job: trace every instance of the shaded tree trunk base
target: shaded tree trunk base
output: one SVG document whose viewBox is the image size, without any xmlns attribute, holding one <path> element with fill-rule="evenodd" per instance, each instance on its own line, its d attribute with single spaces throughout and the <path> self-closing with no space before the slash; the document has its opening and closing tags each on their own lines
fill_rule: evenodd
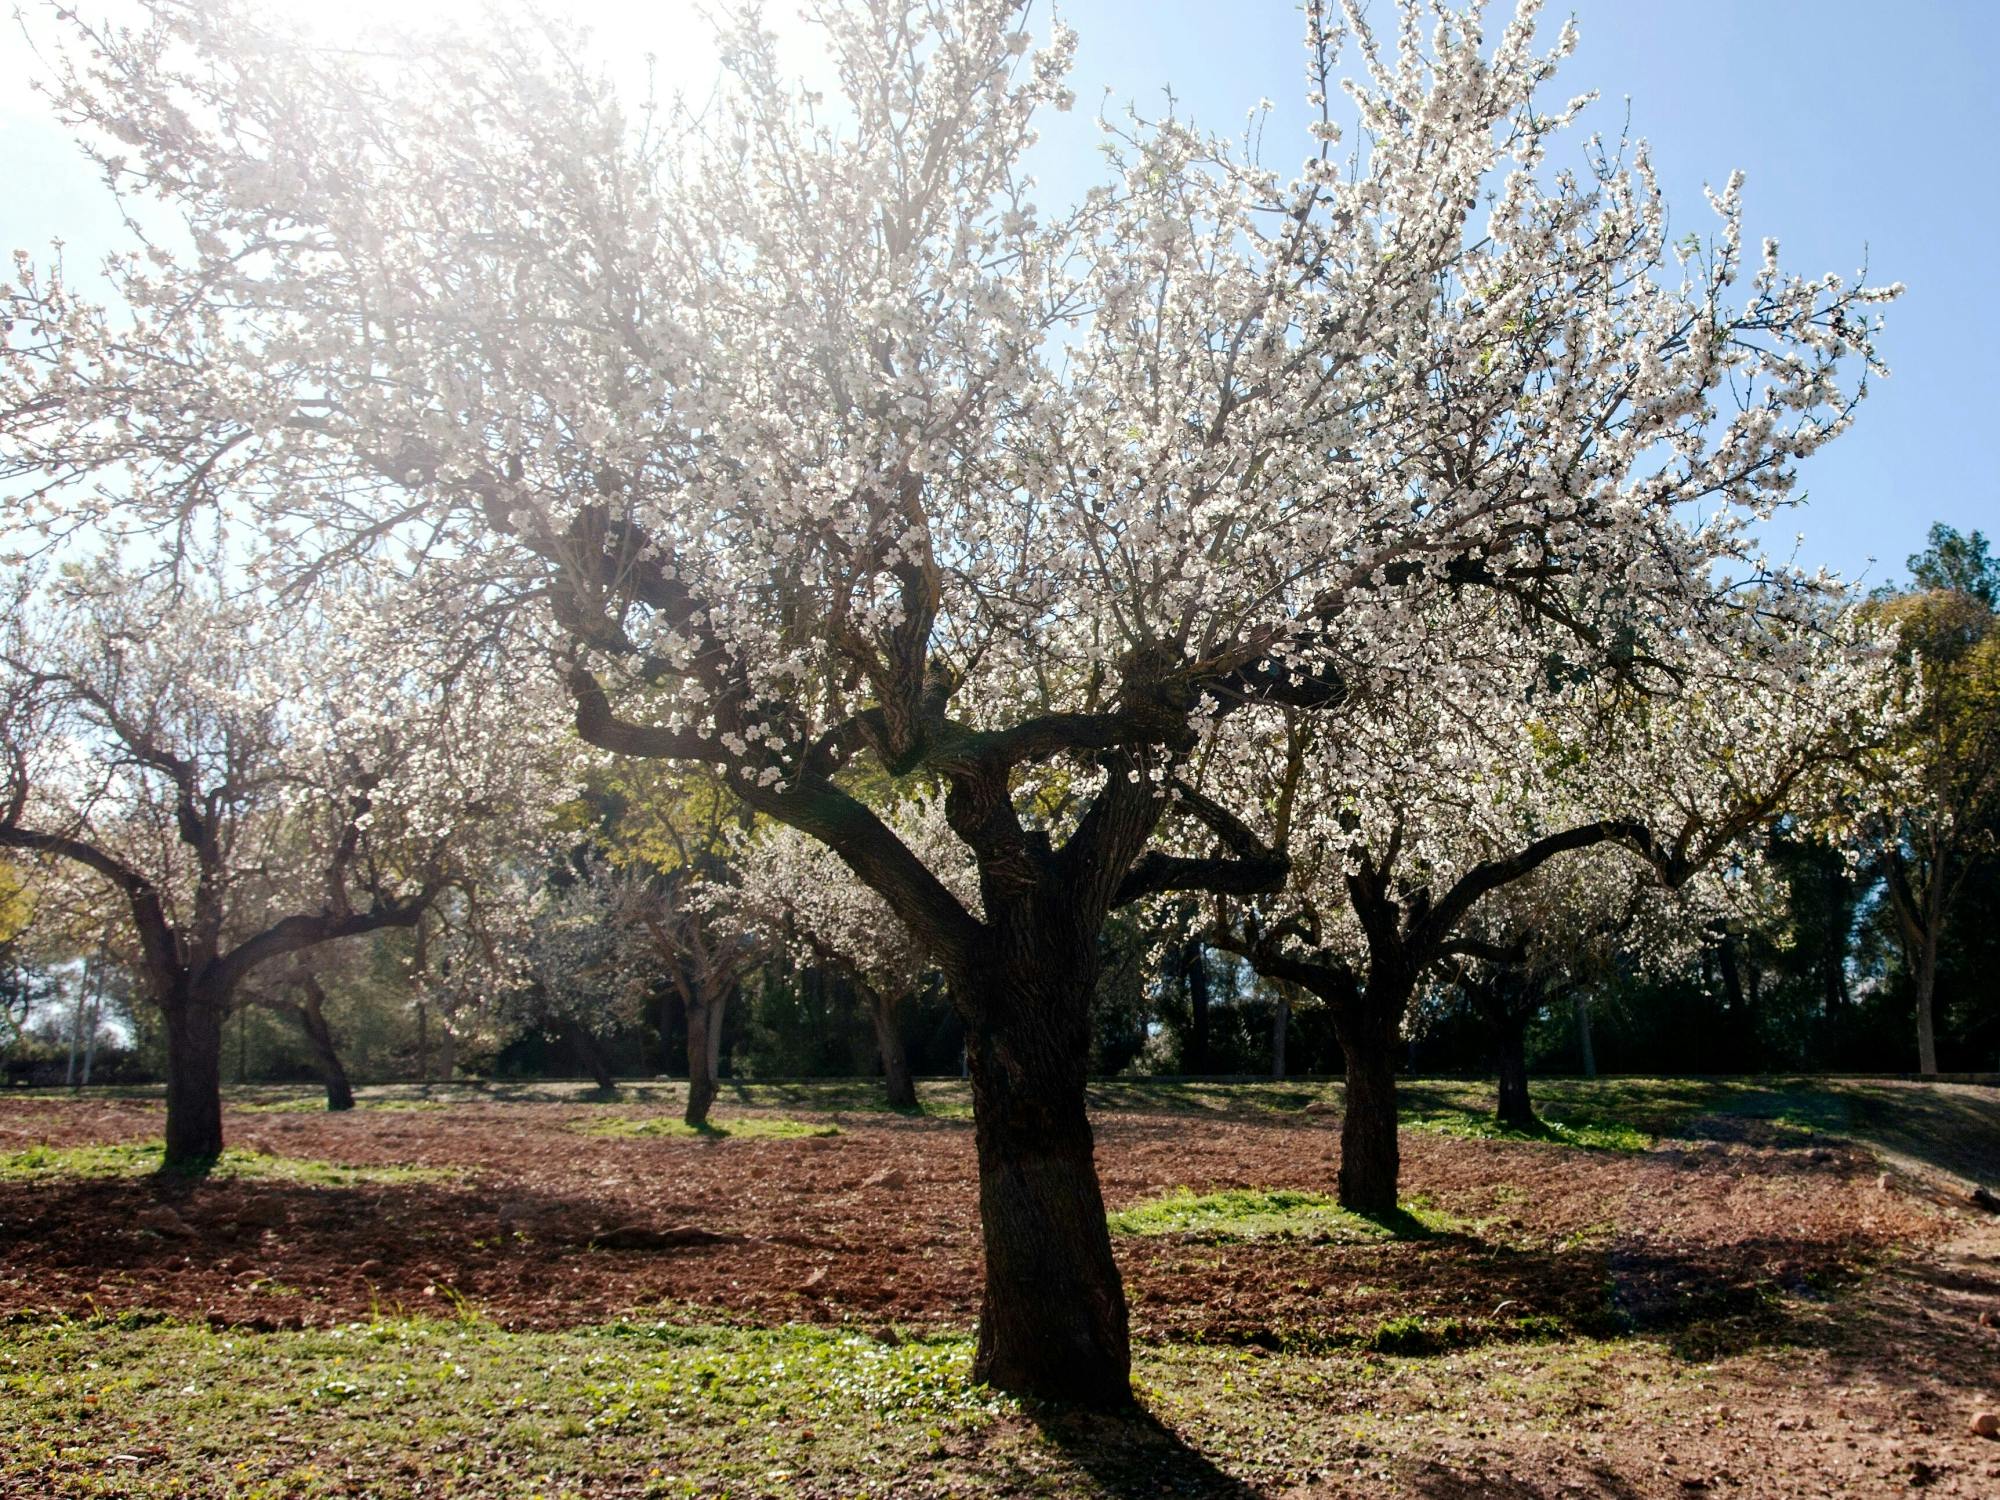
<svg viewBox="0 0 2000 1500">
<path fill-rule="evenodd" d="M 1498 1087 L 1496 1116 L 1502 1127 L 1532 1133 L 1541 1126 L 1532 1106 L 1525 1053 L 1525 1026 L 1508 1023 L 1501 1027 L 1498 1060 Z"/>
<path fill-rule="evenodd" d="M 316 1066 L 325 1084 L 328 1112 L 344 1112 L 355 1108 L 355 1098 L 349 1078 L 336 1048 L 330 1027 L 324 1016 L 323 993 L 315 980 L 307 979 L 301 986 L 303 998 L 298 1010 L 298 1017 L 314 1056 Z"/>
<path fill-rule="evenodd" d="M 683 1119 L 690 1128 L 701 1129 L 707 1127 L 709 1114 L 719 1089 L 711 1059 L 717 1054 L 711 1031 L 719 1024 L 718 1007 L 709 1003 L 686 1006 L 689 1088 Z"/>
<path fill-rule="evenodd" d="M 891 1109 L 916 1113 L 920 1106 L 897 1016 L 897 1008 L 893 999 L 871 991 L 869 997 L 870 1011 L 884 1073 L 886 1101 Z"/>
<path fill-rule="evenodd" d="M 1073 961 L 1033 953 L 1010 975 L 981 976 L 988 985 L 966 1005 L 986 1275 L 974 1368 L 974 1378 L 1015 1395 L 1105 1409 L 1131 1406 L 1128 1310 L 1108 1230 L 1085 1105 L 1090 993 L 1095 978 L 1087 956 Z"/>
<path fill-rule="evenodd" d="M 1342 1120 L 1338 1202 L 1349 1211 L 1374 1216 L 1394 1215 L 1398 1207 L 1397 1191 L 1400 1168 L 1394 1052 L 1391 1044 L 1368 1036 L 1342 1037 L 1346 1061 L 1345 1113 Z"/>
<path fill-rule="evenodd" d="M 199 1173 L 211 1166 L 224 1149 L 220 1084 L 225 1009 L 204 999 L 182 995 L 165 1003 L 167 1102 L 163 1171 L 179 1173 Z"/>
</svg>

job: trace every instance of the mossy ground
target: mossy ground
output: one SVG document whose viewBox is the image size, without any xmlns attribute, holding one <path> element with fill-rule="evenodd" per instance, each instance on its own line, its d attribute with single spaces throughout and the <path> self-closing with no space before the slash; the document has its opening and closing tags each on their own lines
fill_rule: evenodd
<svg viewBox="0 0 2000 1500">
<path fill-rule="evenodd" d="M 558 1333 L 511 1333 L 474 1321 L 379 1320 L 320 1330 L 254 1334 L 133 1318 L 13 1324 L 0 1331 L 0 1408 L 10 1440 L 0 1451 L 0 1492 L 52 1496 L 317 1500 L 360 1495 L 603 1497 L 785 1496 L 1245 1496 L 1363 1467 L 1385 1473 L 1419 1453 L 1425 1413 L 1469 1400 L 1473 1386 L 1502 1382 L 1481 1421 L 1553 1430 L 1611 1369 L 1671 1388 L 1688 1380 L 1649 1349 L 1583 1340 L 1508 1352 L 1455 1350 L 1448 1330 L 1392 1330 L 1378 1351 L 1278 1355 L 1221 1347 L 1143 1346 L 1135 1352 L 1140 1411 L 1111 1417 L 1035 1409 L 972 1383 L 970 1339 L 796 1326 L 761 1328 L 631 1322 Z"/>
<path fill-rule="evenodd" d="M 1358 1243 L 1417 1237 L 1450 1227 L 1451 1221 L 1421 1203 L 1408 1204 L 1395 1215 L 1368 1216 L 1346 1210 L 1326 1194 L 1286 1189 L 1241 1189 L 1199 1194 L 1184 1188 L 1107 1215 L 1113 1234 L 1145 1236 L 1179 1235 L 1219 1242 L 1280 1238 L 1327 1242 Z"/>
<path fill-rule="evenodd" d="M 212 1180 L 250 1179 L 337 1188 L 369 1184 L 394 1184 L 450 1181 L 462 1174 L 450 1169 L 397 1164 L 360 1166 L 324 1160 L 289 1158 L 253 1150 L 230 1148 L 199 1174 Z M 163 1148 L 152 1143 L 63 1146 L 36 1145 L 0 1156 L 0 1181 L 44 1181 L 143 1176 L 162 1171 Z"/>
</svg>

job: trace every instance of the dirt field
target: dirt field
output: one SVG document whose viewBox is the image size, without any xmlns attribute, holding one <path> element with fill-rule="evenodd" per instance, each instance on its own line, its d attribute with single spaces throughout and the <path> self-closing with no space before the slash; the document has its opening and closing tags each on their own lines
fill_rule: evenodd
<svg viewBox="0 0 2000 1500">
<path fill-rule="evenodd" d="M 931 1086 L 924 1119 L 875 1112 L 858 1087 L 741 1090 L 717 1111 L 726 1135 L 674 1135 L 674 1091 L 646 1086 L 603 1101 L 558 1087 L 515 1094 L 378 1092 L 351 1115 L 313 1113 L 305 1096 L 242 1094 L 229 1113 L 231 1155 L 208 1181 L 167 1182 L 144 1171 L 161 1115 L 151 1099 L 0 1098 L 0 1310 L 14 1345 L 0 1369 L 0 1427 L 37 1435 L 0 1466 L 4 1494 L 1428 1494 L 1432 1495 L 2000 1494 L 2000 1445 L 1970 1432 L 1976 1413 L 2000 1410 L 2000 1227 L 1965 1201 L 1973 1182 L 2000 1177 L 2000 1097 L 1978 1086 L 1611 1084 L 1550 1089 L 1553 1116 L 1618 1128 L 1628 1150 L 1478 1136 L 1477 1089 L 1416 1085 L 1403 1142 L 1406 1215 L 1378 1225 L 1331 1210 L 1338 1089 L 1106 1086 L 1097 1113 L 1100 1165 L 1130 1297 L 1149 1424 L 1108 1427 L 991 1402 L 954 1413 L 920 1452 L 870 1473 L 867 1446 L 749 1469 L 692 1452 L 630 1472 L 561 1459 L 537 1480 L 447 1473 L 417 1452 L 414 1469 L 349 1467 L 320 1489 L 286 1488 L 279 1452 L 245 1433 L 235 1451 L 240 1478 L 210 1464 L 201 1488 L 172 1490 L 171 1409 L 136 1397 L 113 1446 L 47 1434 L 89 1363 L 29 1347 L 53 1327 L 81 1359 L 89 1331 L 141 1361 L 149 1322 L 249 1349 L 387 1320 L 476 1326 L 497 1357 L 578 1331 L 642 1324 L 737 1330 L 823 1325 L 887 1348 L 936 1349 L 953 1370 L 976 1312 L 980 1273 L 971 1128 L 955 1086 Z M 808 1416 L 778 1426 L 783 1453 L 818 1442 Z"/>
</svg>

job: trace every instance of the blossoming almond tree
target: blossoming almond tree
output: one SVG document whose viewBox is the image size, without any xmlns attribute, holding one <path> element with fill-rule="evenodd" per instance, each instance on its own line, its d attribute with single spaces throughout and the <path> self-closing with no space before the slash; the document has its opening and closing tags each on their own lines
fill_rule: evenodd
<svg viewBox="0 0 2000 1500">
<path fill-rule="evenodd" d="M 804 958 L 834 968 L 848 978 L 868 1008 L 882 1062 L 888 1103 L 895 1109 L 916 1109 L 919 1103 L 902 1036 L 900 1012 L 932 966 L 931 958 L 878 895 L 851 880 L 830 848 L 790 827 L 763 827 L 742 841 L 736 859 L 744 908 Z M 890 810 L 884 817 L 898 836 L 974 915 L 979 911 L 977 871 L 969 851 L 951 830 L 941 799 L 911 799 Z"/>
<path fill-rule="evenodd" d="M 461 662 L 465 695 L 443 695 L 381 644 L 394 607 L 379 594 L 354 597 L 344 618 L 316 611 L 280 613 L 264 598 L 225 595 L 216 584 L 165 587 L 104 562 L 21 579 L 0 653 L 0 846 L 43 859 L 46 881 L 83 881 L 124 907 L 130 950 L 150 1001 L 164 1016 L 167 1053 L 166 1165 L 178 1169 L 214 1159 L 223 1146 L 219 1079 L 222 1025 L 255 975 L 322 944 L 415 922 L 445 888 L 477 878 L 554 799 L 557 765 L 547 749 L 559 721 L 537 713 L 533 686 Z"/>
<path fill-rule="evenodd" d="M 1399 1171 L 1394 1071 L 1401 1035 L 1422 980 L 1466 959 L 1505 963 L 1513 956 L 1494 940 L 1492 903 L 1526 880 L 1552 878 L 1552 866 L 1614 846 L 1648 865 L 1656 882 L 1678 888 L 1734 852 L 1743 836 L 1780 814 L 1835 817 L 1849 775 L 1898 719 L 1890 664 L 1848 617 L 1767 624 L 1763 636 L 1718 645 L 1685 638 L 1651 657 L 1654 685 L 1575 678 L 1544 654 L 1545 638 L 1506 614 L 1441 608 L 1437 652 L 1480 667 L 1474 677 L 1442 660 L 1413 659 L 1367 682 L 1353 711 L 1330 723 L 1296 715 L 1240 715 L 1210 763 L 1204 785 L 1185 790 L 1190 825 L 1212 827 L 1234 848 L 1281 852 L 1292 872 L 1283 894 L 1219 903 L 1214 942 L 1244 956 L 1265 977 L 1302 986 L 1329 1004 L 1347 1070 L 1338 1189 L 1344 1206 L 1370 1213 L 1394 1212 Z M 1257 825 L 1223 823 L 1216 797 L 1263 808 Z M 1438 694 L 1436 682 L 1456 676 L 1451 693 Z"/>
<path fill-rule="evenodd" d="M 1712 865 L 1678 886 L 1663 885 L 1657 867 L 1608 841 L 1554 858 L 1527 875 L 1494 890 L 1465 918 L 1456 954 L 1442 965 L 1446 974 L 1494 1035 L 1498 1081 L 1495 1115 L 1501 1126 L 1524 1131 L 1539 1127 L 1529 1088 L 1526 1033 L 1537 1016 L 1607 977 L 1621 961 L 1652 972 L 1669 972 L 1694 954 L 1715 920 L 1729 910 L 1728 885 Z M 1740 884 L 1745 873 L 1738 868 L 1728 873 Z"/>
<path fill-rule="evenodd" d="M 157 237 L 111 268 L 122 305 L 98 308 L 54 266 L 23 265 L 10 298 L 0 413 L 15 518 L 29 537 L 107 522 L 170 542 L 219 494 L 256 494 L 269 564 L 310 580 L 363 560 L 416 573 L 446 627 L 473 622 L 561 658 L 583 736 L 612 753 L 710 766 L 758 811 L 823 842 L 893 910 L 944 973 L 969 1033 L 987 1282 L 975 1371 L 1006 1389 L 1102 1402 L 1129 1399 L 1126 1314 L 1094 1170 L 1083 1081 L 1099 932 L 1115 906 L 1172 889 L 1244 891 L 1276 885 L 1280 863 L 1155 850 L 1165 780 L 1220 719 L 1260 701 L 1335 710 L 1349 664 L 1397 657 L 1423 602 L 1448 589 L 1505 593 L 1565 635 L 1576 662 L 1629 671 L 1655 635 L 1730 629 L 1713 565 L 1752 561 L 1745 527 L 1788 494 L 1796 463 L 1846 426 L 1873 355 L 1875 290 L 1742 266 L 1736 182 L 1717 194 L 1714 243 L 1672 242 L 1643 148 L 1552 156 L 1576 110 L 1540 97 L 1571 36 L 1538 53 L 1531 2 L 1487 36 L 1482 15 L 1403 1 L 1392 48 L 1358 18 L 1306 5 L 1307 88 L 1320 117 L 1289 173 L 1176 119 L 1106 125 L 1106 178 L 1079 205 L 1045 210 L 1021 166 L 1040 110 L 1068 107 L 1066 30 L 1036 50 L 1017 0 L 855 0 L 813 8 L 836 98 L 788 83 L 754 11 L 726 31 L 727 79 L 701 115 L 625 110 L 557 27 L 498 16 L 477 35 L 365 49 L 315 47 L 241 0 L 145 0 L 148 26 L 85 29 L 56 100 L 114 182 L 179 220 L 185 247 Z M 978 866 L 976 912 L 841 777 L 864 763 L 876 775 L 941 779 L 949 823 Z M 1033 792 L 1059 773 L 1075 792 L 1048 818 Z"/>
</svg>

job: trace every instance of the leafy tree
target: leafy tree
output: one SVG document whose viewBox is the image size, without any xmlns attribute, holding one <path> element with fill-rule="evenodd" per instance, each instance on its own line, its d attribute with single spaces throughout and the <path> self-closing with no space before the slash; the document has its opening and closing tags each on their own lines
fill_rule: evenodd
<svg viewBox="0 0 2000 1500">
<path fill-rule="evenodd" d="M 1920 590 L 1876 599 L 1873 608 L 1897 631 L 1906 670 L 1919 690 L 1921 705 L 1884 765 L 1870 840 L 1879 862 L 1902 956 L 1913 980 L 1919 1067 L 1926 1075 L 1938 1071 L 1935 1000 L 1939 960 L 1951 918 L 1980 856 L 1993 851 L 2000 822 L 2000 620 L 1995 601 L 2000 574 L 1979 532 L 1966 537 L 1943 525 L 1932 527 L 1930 548 L 1910 560 Z"/>
<path fill-rule="evenodd" d="M 1928 534 L 1929 545 L 1923 552 L 1911 555 L 1907 562 L 1914 585 L 1927 592 L 1961 594 L 1992 610 L 2000 607 L 2000 560 L 1989 555 L 1987 539 L 1977 529 L 1966 535 L 1944 523 L 1934 523 Z"/>
</svg>

